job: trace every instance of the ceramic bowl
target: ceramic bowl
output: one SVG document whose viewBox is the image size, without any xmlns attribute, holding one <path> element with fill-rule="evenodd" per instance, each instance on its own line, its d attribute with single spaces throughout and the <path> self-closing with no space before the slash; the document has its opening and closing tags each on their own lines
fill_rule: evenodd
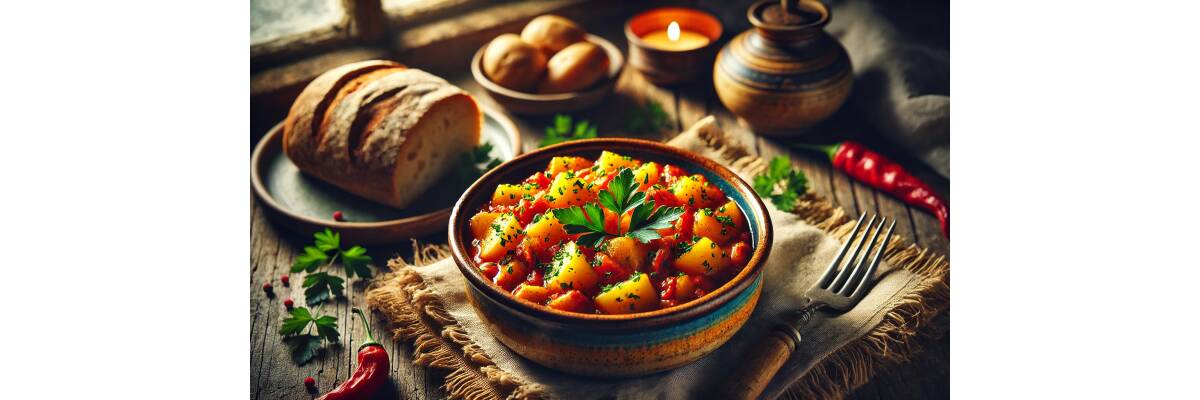
<svg viewBox="0 0 1200 400">
<path fill-rule="evenodd" d="M 765 205 L 749 185 L 728 169 L 707 158 L 657 142 L 635 139 L 605 138 L 569 142 L 547 147 L 516 157 L 485 174 L 464 193 L 453 209 L 449 226 L 449 241 L 454 258 L 466 282 L 468 300 L 496 338 L 515 352 L 535 362 L 553 369 L 578 375 L 605 377 L 638 376 L 676 368 L 696 360 L 721 346 L 744 325 L 756 305 L 763 287 L 762 268 L 771 246 L 772 230 Z M 471 237 L 468 219 L 490 199 L 496 185 L 521 181 L 535 172 L 543 170 L 553 156 L 579 156 L 595 159 L 603 149 L 647 161 L 675 164 L 693 173 L 701 173 L 739 205 L 747 219 L 754 253 L 742 271 L 723 286 L 701 298 L 675 307 L 647 312 L 622 315 L 585 314 L 558 310 L 518 299 L 494 285 L 481 274 L 469 257 Z"/>
<path fill-rule="evenodd" d="M 547 94 L 524 92 L 506 88 L 490 80 L 483 72 L 482 60 L 487 44 L 480 48 L 475 54 L 471 63 L 471 70 L 474 78 L 496 102 L 506 109 L 518 114 L 541 115 L 572 112 L 588 108 L 597 104 L 611 93 L 624 67 L 624 57 L 620 49 L 607 40 L 599 36 L 588 34 L 586 40 L 599 46 L 607 53 L 610 63 L 607 75 L 589 87 L 581 91 L 564 93 Z"/>
</svg>

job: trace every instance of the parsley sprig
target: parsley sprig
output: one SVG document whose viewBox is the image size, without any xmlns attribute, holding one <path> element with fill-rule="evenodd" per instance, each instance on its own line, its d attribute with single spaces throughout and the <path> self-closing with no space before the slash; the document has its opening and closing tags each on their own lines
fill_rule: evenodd
<svg viewBox="0 0 1200 400">
<path fill-rule="evenodd" d="M 808 181 L 802 170 L 793 169 L 790 160 L 784 156 L 775 156 L 770 162 L 767 170 L 753 178 L 753 187 L 760 196 L 768 197 L 777 208 L 786 211 L 794 210 L 799 197 L 806 193 Z"/>
<path fill-rule="evenodd" d="M 472 183 L 486 172 L 501 164 L 500 160 L 489 156 L 494 146 L 490 143 L 484 143 L 472 149 L 471 151 L 461 154 L 454 170 L 455 180 L 468 185 Z"/>
<path fill-rule="evenodd" d="M 672 118 L 666 112 L 660 104 L 656 101 L 647 99 L 642 107 L 635 106 L 631 112 L 626 124 L 626 130 L 632 133 L 638 133 L 642 134 L 657 133 L 669 130 L 673 124 Z"/>
<path fill-rule="evenodd" d="M 290 316 L 284 320 L 279 329 L 279 334 L 284 336 L 283 340 L 289 348 L 290 354 L 295 362 L 302 365 L 314 358 L 321 346 L 321 338 L 331 343 L 338 342 L 340 335 L 337 329 L 337 317 L 327 316 L 314 317 L 306 307 L 296 307 L 290 312 Z M 317 334 L 311 333 L 314 328 Z"/>
<path fill-rule="evenodd" d="M 356 245 L 344 250 L 340 242 L 340 234 L 327 228 L 323 231 L 315 233 L 313 245 L 304 247 L 304 253 L 296 257 L 290 271 L 294 273 L 303 271 L 307 272 L 302 285 L 305 289 L 306 304 L 310 306 L 316 305 L 329 300 L 334 296 L 342 296 L 344 289 L 344 279 L 325 272 L 315 272 L 322 267 L 331 267 L 339 258 L 347 279 L 357 275 L 362 278 L 369 278 L 373 275 L 368 265 L 372 260 L 365 248 Z"/>
<path fill-rule="evenodd" d="M 599 193 L 598 198 L 599 203 L 588 203 L 582 207 L 576 206 L 554 210 L 554 215 L 563 225 L 568 234 L 583 234 L 578 240 L 579 244 L 592 247 L 598 246 L 607 236 L 627 236 L 644 243 L 661 237 L 656 230 L 669 227 L 671 223 L 680 217 L 684 211 L 682 207 L 660 207 L 656 209 L 654 200 L 647 198 L 645 193 L 635 190 L 640 186 L 634 181 L 632 169 L 622 168 L 610 182 L 607 189 Z M 622 233 L 619 222 L 616 233 L 608 233 L 604 227 L 604 214 L 601 206 L 620 216 L 631 212 L 629 227 L 629 231 Z"/>
<path fill-rule="evenodd" d="M 582 120 L 572 124 L 572 117 L 566 115 L 556 114 L 553 125 L 545 128 L 545 136 L 540 143 L 540 147 L 542 147 L 573 140 L 595 138 L 597 137 L 597 127 L 586 120 Z"/>
</svg>

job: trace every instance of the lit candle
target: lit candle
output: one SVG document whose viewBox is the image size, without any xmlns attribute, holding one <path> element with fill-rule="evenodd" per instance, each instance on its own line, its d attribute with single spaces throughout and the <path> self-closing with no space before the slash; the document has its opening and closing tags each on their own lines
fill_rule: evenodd
<svg viewBox="0 0 1200 400">
<path fill-rule="evenodd" d="M 683 51 L 696 49 L 707 45 L 710 41 L 709 37 L 699 33 L 687 30 L 682 30 L 677 22 L 672 21 L 666 29 L 650 32 L 640 38 L 649 45 L 662 50 L 677 51 Z"/>
</svg>

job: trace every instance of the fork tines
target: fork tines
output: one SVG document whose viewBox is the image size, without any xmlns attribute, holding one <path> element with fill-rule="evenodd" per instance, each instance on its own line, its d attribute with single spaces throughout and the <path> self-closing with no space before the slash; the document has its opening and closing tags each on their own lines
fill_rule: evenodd
<svg viewBox="0 0 1200 400">
<path fill-rule="evenodd" d="M 815 287 L 831 292 L 840 296 L 856 299 L 865 294 L 869 282 L 883 256 L 894 229 L 896 220 L 892 219 L 882 240 L 878 240 L 881 232 L 888 219 L 872 215 L 864 228 L 863 221 L 868 215 L 864 213 L 856 222 L 853 230 Z M 854 242 L 852 253 L 848 259 L 844 257 Z M 868 243 L 864 252 L 863 243 Z"/>
</svg>

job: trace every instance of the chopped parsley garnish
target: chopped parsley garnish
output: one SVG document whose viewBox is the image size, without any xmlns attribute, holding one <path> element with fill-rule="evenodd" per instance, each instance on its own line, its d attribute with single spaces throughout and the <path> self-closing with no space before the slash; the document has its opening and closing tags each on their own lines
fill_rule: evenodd
<svg viewBox="0 0 1200 400">
<path fill-rule="evenodd" d="M 781 210 L 790 212 L 795 209 L 798 198 L 807 192 L 807 178 L 801 170 L 792 168 L 789 158 L 783 156 L 775 156 L 771 161 L 767 170 L 754 177 L 753 186 L 756 192 L 762 196 L 769 197 L 772 203 Z"/>
<path fill-rule="evenodd" d="M 608 188 L 598 194 L 598 203 L 586 203 L 582 208 L 577 206 L 553 210 L 555 217 L 562 223 L 568 234 L 585 234 L 579 238 L 579 243 L 591 247 L 596 247 L 607 236 L 627 236 L 644 243 L 661 237 L 657 230 L 669 227 L 671 223 L 680 217 L 684 211 L 682 207 L 663 207 L 655 208 L 655 202 L 647 197 L 645 192 L 636 191 L 638 185 L 633 179 L 633 171 L 627 168 L 622 168 L 609 184 Z M 608 233 L 604 227 L 604 214 L 600 205 L 619 216 L 631 213 L 628 232 L 622 233 L 620 223 L 615 234 Z"/>
<path fill-rule="evenodd" d="M 558 114 L 555 117 L 553 126 L 545 128 L 545 136 L 540 143 L 540 147 L 543 147 L 564 142 L 581 139 L 597 138 L 597 127 L 584 120 L 572 124 L 572 117 L 566 115 Z"/>
</svg>

